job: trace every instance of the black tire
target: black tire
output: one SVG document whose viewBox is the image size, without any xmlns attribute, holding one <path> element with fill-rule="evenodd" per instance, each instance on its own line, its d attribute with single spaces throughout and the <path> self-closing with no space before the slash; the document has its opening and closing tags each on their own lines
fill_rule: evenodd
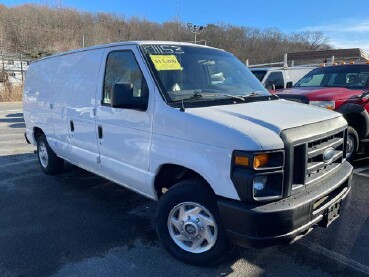
<svg viewBox="0 0 369 277">
<path fill-rule="evenodd" d="M 359 137 L 355 129 L 350 126 L 349 126 L 347 130 L 347 137 L 348 141 L 347 146 L 347 150 L 349 150 L 349 143 L 352 143 L 351 148 L 352 146 L 352 153 L 346 153 L 346 159 L 350 162 L 352 162 L 354 160 L 358 150 L 359 144 Z"/>
<path fill-rule="evenodd" d="M 41 167 L 41 168 L 46 175 L 55 175 L 59 173 L 63 170 L 64 162 L 64 160 L 58 157 L 55 153 L 50 147 L 48 143 L 44 134 L 41 134 L 37 139 L 37 155 L 39 163 Z M 39 153 L 43 150 L 45 150 L 47 155 L 47 160 L 46 162 L 41 158 L 43 155 Z"/>
<path fill-rule="evenodd" d="M 215 196 L 211 190 L 204 184 L 201 181 L 192 179 L 182 181 L 170 188 L 160 199 L 155 218 L 157 236 L 162 244 L 168 252 L 176 258 L 188 264 L 199 266 L 212 266 L 222 263 L 229 255 L 233 247 L 229 244 L 227 236 L 220 219 Z M 194 253 L 184 250 L 174 242 L 169 232 L 168 223 L 168 219 L 171 212 L 178 205 L 185 202 L 191 202 L 196 203 L 207 209 L 213 217 L 218 228 L 215 243 L 211 248 L 204 252 L 200 253 Z"/>
</svg>

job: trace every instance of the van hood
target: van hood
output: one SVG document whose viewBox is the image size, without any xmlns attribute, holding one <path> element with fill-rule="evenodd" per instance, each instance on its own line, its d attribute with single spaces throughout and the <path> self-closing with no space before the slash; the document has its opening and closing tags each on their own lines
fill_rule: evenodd
<svg viewBox="0 0 369 277">
<path fill-rule="evenodd" d="M 268 150 L 285 148 L 280 137 L 281 131 L 292 128 L 327 120 L 341 116 L 341 114 L 316 107 L 284 100 L 273 100 L 230 105 L 205 107 L 199 108 L 187 108 L 184 113 L 176 110 L 180 115 L 175 114 L 171 115 L 171 119 L 175 119 L 176 125 L 174 129 L 169 127 L 171 120 L 158 115 L 161 124 L 154 124 L 154 132 L 164 133 L 170 129 L 170 136 L 173 136 L 225 148 L 249 150 Z M 166 121 L 165 128 L 162 121 Z"/>
</svg>

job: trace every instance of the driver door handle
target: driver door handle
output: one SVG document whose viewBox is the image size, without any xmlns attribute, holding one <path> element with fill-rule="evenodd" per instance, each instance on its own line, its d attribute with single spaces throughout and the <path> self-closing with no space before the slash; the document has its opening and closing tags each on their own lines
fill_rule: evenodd
<svg viewBox="0 0 369 277">
<path fill-rule="evenodd" d="M 70 128 L 71 132 L 74 132 L 74 124 L 73 120 L 70 120 Z"/>
<path fill-rule="evenodd" d="M 98 138 L 101 139 L 103 138 L 103 131 L 102 126 L 98 126 Z"/>
</svg>

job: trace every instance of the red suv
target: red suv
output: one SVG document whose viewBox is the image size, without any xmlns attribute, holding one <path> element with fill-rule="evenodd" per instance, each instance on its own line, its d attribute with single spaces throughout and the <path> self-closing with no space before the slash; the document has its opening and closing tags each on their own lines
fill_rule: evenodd
<svg viewBox="0 0 369 277">
<path fill-rule="evenodd" d="M 349 124 L 347 140 L 347 160 L 352 160 L 356 154 L 369 136 L 369 63 L 365 64 L 347 64 L 335 65 L 317 68 L 307 74 L 290 89 L 276 92 L 281 98 L 312 105 L 337 111 L 343 114 Z"/>
</svg>

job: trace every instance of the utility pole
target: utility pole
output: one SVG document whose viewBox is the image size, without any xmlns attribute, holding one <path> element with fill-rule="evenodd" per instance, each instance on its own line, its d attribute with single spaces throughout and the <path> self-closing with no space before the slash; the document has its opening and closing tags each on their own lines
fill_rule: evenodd
<svg viewBox="0 0 369 277">
<path fill-rule="evenodd" d="M 204 27 L 202 26 L 194 25 L 191 23 L 187 23 L 188 30 L 192 33 L 194 34 L 194 43 L 197 44 L 197 35 L 200 34 L 200 31 L 203 30 Z"/>
<path fill-rule="evenodd" d="M 85 35 L 83 35 L 82 38 L 82 48 L 85 48 Z"/>
<path fill-rule="evenodd" d="M 0 48 L 4 47 L 3 46 L 3 29 L 1 29 L 0 38 Z"/>
<path fill-rule="evenodd" d="M 1 50 L 1 54 L 2 68 L 2 72 L 4 76 L 5 68 L 4 61 L 3 50 Z"/>
<path fill-rule="evenodd" d="M 21 71 L 22 85 L 22 87 L 24 83 L 23 70 L 23 64 L 22 53 L 20 53 L 20 59 Z"/>
<path fill-rule="evenodd" d="M 5 90 L 5 71 L 4 60 L 3 53 L 3 49 L 1 49 L 1 53 L 0 54 L 1 54 L 2 70 L 1 74 L 0 75 L 1 82 L 3 83 L 3 87 Z"/>
</svg>

